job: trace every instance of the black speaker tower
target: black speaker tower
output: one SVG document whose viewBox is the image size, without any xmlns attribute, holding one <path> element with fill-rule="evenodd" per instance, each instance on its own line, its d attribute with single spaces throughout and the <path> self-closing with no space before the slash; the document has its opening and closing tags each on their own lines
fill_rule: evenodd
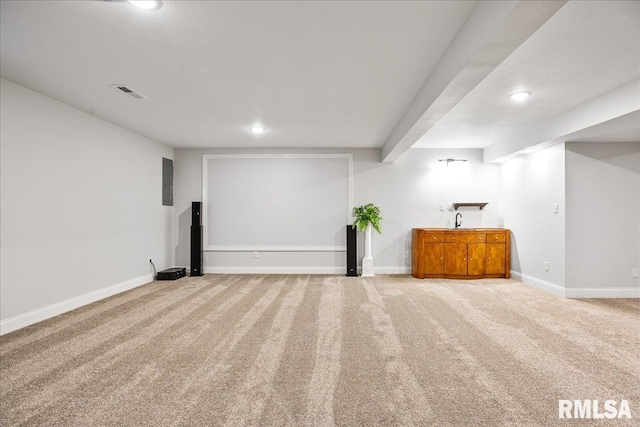
<svg viewBox="0 0 640 427">
<path fill-rule="evenodd" d="M 357 277 L 357 229 L 352 227 L 352 225 L 346 225 L 346 239 L 347 243 L 346 248 L 346 276 L 351 277 Z"/>
<path fill-rule="evenodd" d="M 203 262 L 203 241 L 202 237 L 203 233 L 203 228 L 201 224 L 201 209 L 202 205 L 201 202 L 192 202 L 192 214 L 191 237 L 191 253 L 190 276 L 202 276 L 203 274 L 202 266 Z"/>
</svg>

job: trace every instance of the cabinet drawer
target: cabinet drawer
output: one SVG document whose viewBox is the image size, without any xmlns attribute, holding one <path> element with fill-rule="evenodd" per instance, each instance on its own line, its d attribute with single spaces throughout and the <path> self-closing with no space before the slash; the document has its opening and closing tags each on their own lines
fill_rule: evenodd
<svg viewBox="0 0 640 427">
<path fill-rule="evenodd" d="M 504 233 L 487 233 L 486 236 L 486 240 L 488 243 L 495 242 L 505 242 L 506 240 L 506 234 Z"/>
<path fill-rule="evenodd" d="M 424 233 L 422 236 L 422 240 L 423 238 L 425 243 L 436 243 L 443 242 L 445 241 L 445 237 L 444 233 Z"/>
<path fill-rule="evenodd" d="M 456 233 L 447 233 L 445 236 L 445 242 L 450 243 L 481 243 L 486 241 L 486 235 L 483 233 L 466 234 Z"/>
</svg>

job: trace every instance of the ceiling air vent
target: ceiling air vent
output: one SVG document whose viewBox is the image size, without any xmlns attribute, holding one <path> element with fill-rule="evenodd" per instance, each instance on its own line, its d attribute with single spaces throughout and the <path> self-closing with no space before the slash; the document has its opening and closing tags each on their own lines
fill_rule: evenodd
<svg viewBox="0 0 640 427">
<path fill-rule="evenodd" d="M 146 99 L 146 97 L 138 92 L 129 87 L 125 85 L 112 85 L 113 88 L 121 92 L 122 93 L 134 98 L 139 99 Z"/>
</svg>

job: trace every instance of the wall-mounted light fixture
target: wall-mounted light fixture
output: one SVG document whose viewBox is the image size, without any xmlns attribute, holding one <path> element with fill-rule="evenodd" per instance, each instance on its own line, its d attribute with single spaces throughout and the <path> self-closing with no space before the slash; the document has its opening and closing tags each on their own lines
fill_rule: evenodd
<svg viewBox="0 0 640 427">
<path fill-rule="evenodd" d="M 139 9 L 149 11 L 154 11 L 160 9 L 162 5 L 162 0 L 101 0 L 106 2 L 123 3 L 128 3 L 133 6 Z"/>
<path fill-rule="evenodd" d="M 449 163 L 454 162 L 466 162 L 469 160 L 465 159 L 460 159 L 449 158 L 445 159 L 438 159 L 439 162 L 446 162 L 446 165 L 449 166 Z"/>
<path fill-rule="evenodd" d="M 255 125 L 248 128 L 255 134 L 261 134 L 265 132 L 266 130 L 266 128 L 260 125 Z"/>
</svg>

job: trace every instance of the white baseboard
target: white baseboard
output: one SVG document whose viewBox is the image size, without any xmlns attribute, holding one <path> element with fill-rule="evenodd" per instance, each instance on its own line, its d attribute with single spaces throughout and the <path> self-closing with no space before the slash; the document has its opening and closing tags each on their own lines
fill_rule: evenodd
<svg viewBox="0 0 640 427">
<path fill-rule="evenodd" d="M 258 266 L 254 267 L 242 266 L 218 266 L 214 267 L 204 267 L 204 274 L 333 274 L 345 274 L 346 270 L 346 267 L 276 267 Z"/>
<path fill-rule="evenodd" d="M 565 293 L 566 298 L 640 298 L 640 288 L 636 287 L 624 287 L 622 288 L 566 288 Z"/>
<path fill-rule="evenodd" d="M 511 271 L 511 277 L 523 283 L 548 292 L 561 297 L 577 299 L 582 298 L 640 298 L 640 288 L 636 287 L 613 287 L 609 288 L 605 287 L 597 288 L 567 288 L 526 275 L 515 271 Z"/>
<path fill-rule="evenodd" d="M 343 275 L 346 273 L 346 266 L 294 267 L 278 267 L 258 266 L 254 267 L 244 266 L 217 266 L 213 267 L 204 267 L 204 274 L 320 274 Z M 410 267 L 374 267 L 374 274 L 411 274 Z"/>
<path fill-rule="evenodd" d="M 549 282 L 511 270 L 511 278 L 518 281 L 541 290 L 548 292 L 560 297 L 565 297 L 565 287 Z"/>
<path fill-rule="evenodd" d="M 153 274 L 148 274 L 127 281 L 91 292 L 22 314 L 0 321 L 0 335 L 2 335 L 33 324 L 56 316 L 94 302 L 134 288 L 153 281 Z"/>
<path fill-rule="evenodd" d="M 381 267 L 374 267 L 374 270 L 375 274 L 390 274 L 388 275 L 400 274 L 404 275 L 405 274 L 411 274 L 411 267 L 404 266 L 396 267 L 383 266 Z"/>
</svg>

